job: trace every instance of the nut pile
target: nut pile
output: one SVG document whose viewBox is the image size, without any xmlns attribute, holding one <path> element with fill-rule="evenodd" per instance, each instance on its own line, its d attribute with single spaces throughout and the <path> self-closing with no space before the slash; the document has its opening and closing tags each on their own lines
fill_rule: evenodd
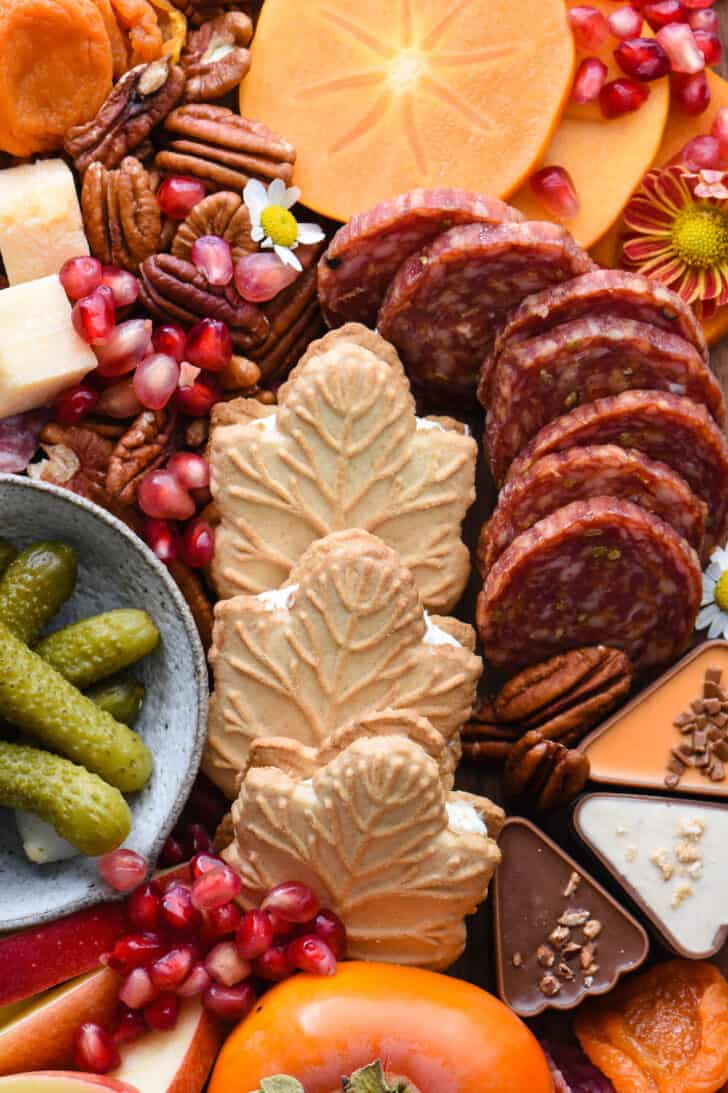
<svg viewBox="0 0 728 1093">
<path fill-rule="evenodd" d="M 683 737 L 682 742 L 671 750 L 667 773 L 664 780 L 668 788 L 676 788 L 687 768 L 695 768 L 713 783 L 725 780 L 728 757 L 728 691 L 721 685 L 722 671 L 718 668 L 707 668 L 701 695 L 691 702 L 690 707 L 675 718 L 674 725 Z"/>
</svg>

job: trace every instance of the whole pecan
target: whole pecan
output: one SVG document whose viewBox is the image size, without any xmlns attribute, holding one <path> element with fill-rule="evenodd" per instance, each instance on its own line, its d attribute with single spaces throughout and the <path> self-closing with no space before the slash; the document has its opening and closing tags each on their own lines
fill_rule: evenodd
<svg viewBox="0 0 728 1093">
<path fill-rule="evenodd" d="M 536 810 L 543 811 L 566 805 L 582 791 L 589 777 L 589 762 L 586 756 L 577 750 L 568 748 L 557 741 L 545 738 L 539 730 L 531 730 L 512 746 L 504 771 L 503 788 L 507 797 L 524 800 Z"/>
<path fill-rule="evenodd" d="M 158 254 L 146 260 L 140 267 L 140 299 L 145 308 L 160 321 L 172 320 L 189 327 L 205 316 L 222 320 L 229 328 L 234 348 L 242 352 L 247 351 L 265 342 L 270 328 L 269 320 L 259 307 L 242 299 L 233 285 L 211 286 L 204 275 L 191 263 L 167 254 Z"/>
<path fill-rule="evenodd" d="M 159 59 L 148 64 L 136 66 L 127 72 L 115 86 L 93 119 L 68 131 L 64 144 L 65 151 L 72 158 L 79 173 L 83 174 L 92 162 L 100 162 L 108 168 L 116 167 L 127 154 L 145 143 L 151 131 L 179 102 L 184 91 L 185 77 L 181 67 L 169 64 L 168 59 Z"/>
<path fill-rule="evenodd" d="M 288 184 L 292 178 L 295 153 L 293 146 L 262 124 L 239 116 L 229 109 L 211 104 L 190 103 L 174 110 L 167 116 L 164 126 L 166 133 L 165 148 L 157 153 L 155 163 L 159 170 L 169 174 L 182 174 L 199 178 L 211 193 L 221 189 L 241 191 L 251 177 L 269 180 L 280 178 Z"/>
<path fill-rule="evenodd" d="M 136 273 L 140 263 L 159 249 L 161 240 L 162 220 L 150 174 L 137 158 L 129 156 L 123 159 L 118 169 L 109 171 L 101 162 L 91 163 L 83 178 L 81 201 L 86 233 L 92 254 L 105 264 L 116 265 Z"/>
<path fill-rule="evenodd" d="M 191 261 L 192 247 L 197 239 L 206 235 L 222 236 L 229 244 L 235 261 L 258 249 L 258 245 L 252 241 L 250 214 L 240 195 L 229 191 L 220 191 L 205 198 L 194 207 L 185 220 L 179 224 L 171 248 L 173 256 Z"/>
<path fill-rule="evenodd" d="M 135 502 L 139 482 L 143 474 L 164 464 L 177 448 L 179 440 L 177 416 L 174 411 L 166 409 L 158 411 L 146 410 L 139 415 L 117 443 L 111 455 L 106 476 L 105 487 L 108 494 L 123 504 L 130 505 Z"/>
<path fill-rule="evenodd" d="M 180 60 L 187 81 L 184 96 L 185 102 L 206 102 L 221 98 L 237 87 L 250 68 L 250 54 L 247 48 L 253 33 L 252 20 L 242 12 L 229 12 L 203 24 L 199 30 L 190 34 Z"/>
<path fill-rule="evenodd" d="M 512 746 L 521 734 L 517 726 L 498 723 L 491 699 L 479 697 L 470 718 L 462 730 L 462 742 L 463 755 L 467 758 L 486 761 L 504 761 L 510 753 Z"/>
</svg>

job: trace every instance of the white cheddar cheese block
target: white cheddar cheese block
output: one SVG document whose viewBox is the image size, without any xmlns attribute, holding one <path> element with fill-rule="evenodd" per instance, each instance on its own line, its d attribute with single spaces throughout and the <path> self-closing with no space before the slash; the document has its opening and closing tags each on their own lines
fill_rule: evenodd
<svg viewBox="0 0 728 1093">
<path fill-rule="evenodd" d="M 73 328 L 69 302 L 57 274 L 0 291 L 0 419 L 44 405 L 67 387 L 79 382 L 97 363 L 94 353 Z"/>
<path fill-rule="evenodd" d="M 73 176 L 67 164 L 62 159 L 49 159 L 0 171 L 0 249 L 10 286 L 58 273 L 66 259 L 89 253 Z"/>
</svg>

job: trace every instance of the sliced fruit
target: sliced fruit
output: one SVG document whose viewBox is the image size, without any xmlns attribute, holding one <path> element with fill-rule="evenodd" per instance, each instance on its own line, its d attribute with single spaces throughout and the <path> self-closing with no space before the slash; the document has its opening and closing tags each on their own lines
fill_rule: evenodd
<svg viewBox="0 0 728 1093">
<path fill-rule="evenodd" d="M 267 0 L 256 29 L 251 70 L 241 85 L 240 112 L 286 134 L 297 149 L 295 178 L 309 208 L 344 221 L 356 212 L 418 186 L 457 186 L 501 197 L 509 194 L 524 181 L 547 147 L 571 89 L 575 46 L 562 0 L 481 0 L 445 5 L 430 2 L 413 5 L 407 0 L 374 0 L 363 7 L 360 0 L 314 0 L 306 6 L 306 48 L 300 52 L 301 5 L 293 0 Z"/>
<path fill-rule="evenodd" d="M 122 1064 L 111 1076 L 118 1081 L 130 1084 L 141 1093 L 198 1093 L 203 1087 L 227 1032 L 225 1026 L 205 1010 L 197 999 L 190 999 L 181 1006 L 176 1027 L 168 1031 L 152 1031 L 139 1040 L 124 1046 L 122 1053 Z"/>
<path fill-rule="evenodd" d="M 135 1088 L 125 1083 L 99 1075 L 65 1071 L 47 1071 L 19 1074 L 0 1078 L 0 1093 L 140 1093 Z"/>
</svg>

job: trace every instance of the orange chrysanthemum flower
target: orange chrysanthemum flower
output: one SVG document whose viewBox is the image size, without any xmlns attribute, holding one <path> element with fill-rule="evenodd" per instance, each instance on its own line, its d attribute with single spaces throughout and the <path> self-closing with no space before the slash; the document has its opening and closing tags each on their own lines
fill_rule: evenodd
<svg viewBox="0 0 728 1093">
<path fill-rule="evenodd" d="M 721 306 L 728 303 L 728 174 L 718 171 L 691 171 L 681 165 L 673 165 L 650 171 L 627 206 L 624 215 L 626 230 L 622 242 L 622 264 L 647 276 L 662 281 L 694 307 L 700 318 L 707 319 Z"/>
</svg>

